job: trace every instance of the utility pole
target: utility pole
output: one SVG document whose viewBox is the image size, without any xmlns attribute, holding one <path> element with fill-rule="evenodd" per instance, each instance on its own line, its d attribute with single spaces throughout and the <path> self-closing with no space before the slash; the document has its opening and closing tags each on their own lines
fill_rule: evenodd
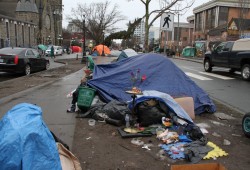
<svg viewBox="0 0 250 170">
<path fill-rule="evenodd" d="M 179 10 L 178 13 L 178 21 L 177 34 L 177 53 L 179 57 L 179 38 L 180 40 L 179 35 L 179 31 L 180 33 L 179 28 Z"/>
<path fill-rule="evenodd" d="M 83 49 L 82 53 L 83 57 L 86 56 L 85 42 L 86 41 L 85 34 L 86 36 L 85 22 L 85 15 L 83 15 L 83 29 L 82 27 L 83 31 Z"/>
</svg>

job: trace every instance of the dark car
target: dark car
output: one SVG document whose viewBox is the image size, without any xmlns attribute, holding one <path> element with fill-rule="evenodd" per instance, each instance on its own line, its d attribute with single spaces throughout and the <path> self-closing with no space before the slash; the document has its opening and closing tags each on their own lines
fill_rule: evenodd
<svg viewBox="0 0 250 170">
<path fill-rule="evenodd" d="M 29 48 L 21 48 L 17 47 L 11 48 L 13 47 L 6 47 L 8 48 L 4 48 L 0 49 L 0 72 L 18 73 L 22 73 L 23 74 L 28 75 L 32 72 L 38 71 L 45 70 L 49 68 L 50 64 L 49 60 L 39 54 L 37 50 Z"/>
</svg>

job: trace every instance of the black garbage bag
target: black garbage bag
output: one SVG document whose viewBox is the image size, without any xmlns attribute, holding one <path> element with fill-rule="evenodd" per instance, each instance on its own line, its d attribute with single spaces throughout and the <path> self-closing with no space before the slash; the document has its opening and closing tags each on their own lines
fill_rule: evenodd
<svg viewBox="0 0 250 170">
<path fill-rule="evenodd" d="M 118 100 L 112 100 L 103 107 L 102 111 L 106 113 L 107 114 L 109 118 L 117 120 L 122 120 L 123 122 L 126 114 L 131 114 L 131 112 L 128 108 L 127 103 L 116 101 Z"/>
<path fill-rule="evenodd" d="M 160 103 L 159 101 L 154 99 L 150 99 L 142 102 L 136 105 L 136 114 L 138 118 L 138 123 L 142 126 L 149 126 L 149 125 L 162 123 L 162 117 L 169 117 L 169 112 L 168 107 L 162 108 Z"/>
</svg>

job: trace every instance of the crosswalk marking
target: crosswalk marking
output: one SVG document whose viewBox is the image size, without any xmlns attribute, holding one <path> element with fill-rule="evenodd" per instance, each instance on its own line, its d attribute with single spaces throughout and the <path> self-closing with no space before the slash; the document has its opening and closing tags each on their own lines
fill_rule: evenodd
<svg viewBox="0 0 250 170">
<path fill-rule="evenodd" d="M 218 78 L 225 80 L 229 80 L 234 79 L 234 78 L 223 76 L 211 73 L 203 72 L 199 72 L 199 73 L 210 76 Z"/>
<path fill-rule="evenodd" d="M 185 73 L 187 76 L 195 78 L 201 80 L 214 80 L 212 79 L 202 76 L 188 72 L 185 72 Z"/>
</svg>

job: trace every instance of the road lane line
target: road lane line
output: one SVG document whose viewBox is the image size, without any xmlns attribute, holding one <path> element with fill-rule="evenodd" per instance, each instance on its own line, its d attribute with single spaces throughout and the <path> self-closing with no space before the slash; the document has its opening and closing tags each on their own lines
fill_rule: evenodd
<svg viewBox="0 0 250 170">
<path fill-rule="evenodd" d="M 185 72 L 185 73 L 187 76 L 195 78 L 201 80 L 214 80 L 212 79 L 202 76 L 188 72 Z"/>
<path fill-rule="evenodd" d="M 225 80 L 230 80 L 235 78 L 233 78 L 224 76 L 215 74 L 214 73 L 200 72 L 199 73 L 210 76 L 214 77 Z"/>
</svg>

